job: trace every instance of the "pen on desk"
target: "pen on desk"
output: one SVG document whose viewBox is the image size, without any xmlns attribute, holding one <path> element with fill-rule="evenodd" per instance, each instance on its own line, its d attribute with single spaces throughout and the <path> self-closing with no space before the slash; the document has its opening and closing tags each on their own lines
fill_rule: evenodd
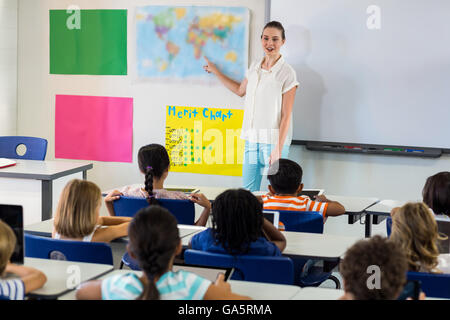
<svg viewBox="0 0 450 320">
<path fill-rule="evenodd" d="M 418 152 L 423 153 L 424 151 L 425 150 L 413 149 L 406 149 L 406 152 Z"/>
</svg>

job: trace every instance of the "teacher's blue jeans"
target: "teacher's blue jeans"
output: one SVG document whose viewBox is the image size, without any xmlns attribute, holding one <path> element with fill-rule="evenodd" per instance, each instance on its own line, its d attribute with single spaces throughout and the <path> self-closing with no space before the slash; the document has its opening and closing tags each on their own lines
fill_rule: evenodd
<svg viewBox="0 0 450 320">
<path fill-rule="evenodd" d="M 276 146 L 276 145 L 261 143 L 255 143 L 246 141 L 245 146 L 244 154 L 243 173 L 243 187 L 251 191 L 257 191 L 261 190 L 261 185 L 262 177 L 267 175 L 269 164 L 269 159 L 272 151 Z M 281 158 L 288 158 L 289 150 L 289 146 L 285 145 L 282 150 L 281 154 Z M 266 190 L 266 186 L 264 186 L 263 190 Z"/>
</svg>

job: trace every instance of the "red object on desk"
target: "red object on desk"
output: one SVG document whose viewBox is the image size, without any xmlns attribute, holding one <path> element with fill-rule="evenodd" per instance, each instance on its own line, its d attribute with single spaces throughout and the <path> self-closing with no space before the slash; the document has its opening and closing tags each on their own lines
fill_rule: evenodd
<svg viewBox="0 0 450 320">
<path fill-rule="evenodd" d="M 4 168 L 16 165 L 16 162 L 12 160 L 6 159 L 0 159 L 0 168 Z"/>
</svg>

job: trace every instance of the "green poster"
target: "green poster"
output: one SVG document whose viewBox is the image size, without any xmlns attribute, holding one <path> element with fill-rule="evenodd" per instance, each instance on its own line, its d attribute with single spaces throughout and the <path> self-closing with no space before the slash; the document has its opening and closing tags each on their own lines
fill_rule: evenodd
<svg viewBox="0 0 450 320">
<path fill-rule="evenodd" d="M 50 10 L 50 74 L 78 74 L 101 75 L 127 75 L 127 10 Z"/>
</svg>

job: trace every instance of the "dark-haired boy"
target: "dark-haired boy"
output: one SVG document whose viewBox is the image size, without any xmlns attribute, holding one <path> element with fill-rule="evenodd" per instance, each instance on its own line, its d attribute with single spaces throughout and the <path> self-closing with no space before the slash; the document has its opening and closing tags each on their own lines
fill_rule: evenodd
<svg viewBox="0 0 450 320">
<path fill-rule="evenodd" d="M 303 211 L 316 211 L 321 213 L 325 222 L 327 216 L 337 216 L 345 213 L 345 209 L 343 205 L 338 202 L 327 199 L 324 195 L 316 196 L 315 201 L 306 196 L 298 195 L 303 188 L 302 177 L 303 172 L 301 166 L 292 160 L 286 159 L 280 159 L 272 165 L 277 169 L 275 173 L 267 175 L 270 183 L 269 187 L 269 193 L 262 196 L 264 210 L 272 210 Z"/>
</svg>

